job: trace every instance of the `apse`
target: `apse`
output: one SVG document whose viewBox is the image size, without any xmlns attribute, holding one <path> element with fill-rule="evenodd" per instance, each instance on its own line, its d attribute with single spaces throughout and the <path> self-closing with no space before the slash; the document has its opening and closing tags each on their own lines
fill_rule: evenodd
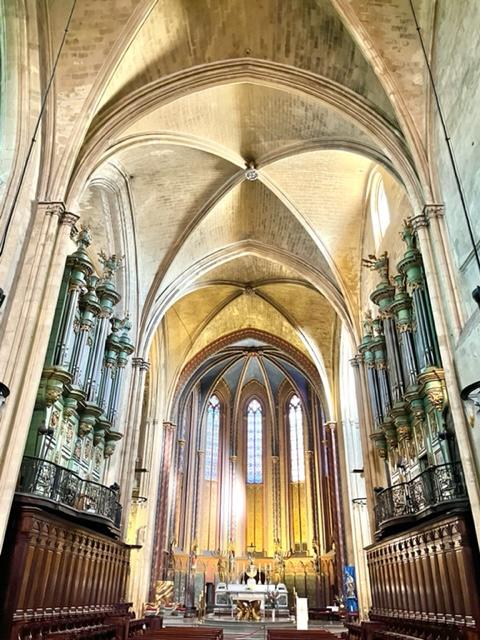
<svg viewBox="0 0 480 640">
<path fill-rule="evenodd" d="M 291 345 L 267 333 L 245 331 L 242 336 L 229 336 L 228 344 L 208 349 L 185 367 L 178 384 L 172 414 L 177 430 L 177 447 L 174 476 L 167 476 L 175 485 L 174 507 L 169 511 L 157 509 L 154 580 L 173 580 L 178 597 L 188 589 L 188 566 L 193 548 L 203 569 L 203 579 L 216 587 L 219 583 L 223 560 L 233 555 L 229 579 L 240 582 L 248 564 L 252 559 L 272 583 L 277 575 L 291 592 L 302 592 L 323 606 L 339 593 L 338 570 L 341 545 L 338 538 L 340 529 L 335 470 L 338 461 L 332 431 L 325 426 L 324 391 L 318 374 L 306 356 Z M 278 557 L 285 558 L 285 567 L 280 571 Z M 315 560 L 324 568 L 315 573 Z"/>
</svg>

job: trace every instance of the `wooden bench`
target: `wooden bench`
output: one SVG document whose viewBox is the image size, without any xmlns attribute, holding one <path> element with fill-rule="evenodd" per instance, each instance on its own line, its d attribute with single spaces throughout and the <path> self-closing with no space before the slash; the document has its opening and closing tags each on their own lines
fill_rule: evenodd
<svg viewBox="0 0 480 640">
<path fill-rule="evenodd" d="M 327 630 L 321 629 L 295 630 L 297 629 L 267 629 L 267 636 L 268 640 L 288 640 L 292 639 L 299 640 L 338 640 L 338 637 L 334 634 Z"/>
<path fill-rule="evenodd" d="M 160 630 L 148 630 L 144 632 L 143 638 L 146 640 L 166 640 L 170 638 L 174 638 L 178 640 L 223 640 L 223 629 L 219 628 L 195 627 L 180 626 L 178 627 L 166 627 Z"/>
</svg>

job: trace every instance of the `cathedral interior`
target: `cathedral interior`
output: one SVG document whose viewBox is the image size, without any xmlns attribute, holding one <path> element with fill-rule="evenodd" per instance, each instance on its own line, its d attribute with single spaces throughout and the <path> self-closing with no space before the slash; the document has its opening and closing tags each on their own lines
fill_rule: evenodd
<svg viewBox="0 0 480 640">
<path fill-rule="evenodd" d="M 480 637 L 480 235 L 479 197 L 480 4 L 471 0 L 0 0 L 0 558 L 1 640 L 125 640 L 136 637 L 234 637 L 237 622 L 255 638 L 342 637 L 351 640 L 473 640 Z M 310 620 L 309 636 L 294 631 L 306 615 Z"/>
</svg>

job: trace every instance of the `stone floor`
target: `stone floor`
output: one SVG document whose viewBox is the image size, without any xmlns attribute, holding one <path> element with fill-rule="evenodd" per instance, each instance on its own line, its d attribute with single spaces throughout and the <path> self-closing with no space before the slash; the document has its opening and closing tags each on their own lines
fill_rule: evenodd
<svg viewBox="0 0 480 640">
<path fill-rule="evenodd" d="M 250 622 L 244 622 L 233 620 L 230 618 L 223 619 L 218 617 L 208 617 L 203 621 L 199 621 L 195 619 L 170 616 L 164 616 L 164 626 L 211 626 L 222 627 L 224 631 L 224 637 L 230 640 L 262 640 L 266 639 L 268 627 L 275 626 L 275 628 L 290 628 L 295 629 L 295 625 L 293 621 L 289 621 L 283 620 L 274 624 L 270 621 Z M 330 631 L 340 638 L 342 633 L 345 629 L 342 624 L 331 622 L 326 622 L 310 621 L 309 628 L 322 628 Z"/>
</svg>

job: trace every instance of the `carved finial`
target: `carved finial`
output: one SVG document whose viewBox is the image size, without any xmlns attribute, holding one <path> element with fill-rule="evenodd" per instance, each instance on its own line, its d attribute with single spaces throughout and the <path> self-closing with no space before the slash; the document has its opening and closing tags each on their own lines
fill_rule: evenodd
<svg viewBox="0 0 480 640">
<path fill-rule="evenodd" d="M 379 271 L 378 272 L 383 280 L 388 282 L 389 264 L 388 254 L 386 251 L 378 257 L 371 253 L 367 258 L 362 258 L 362 265 L 371 270 Z"/>
<path fill-rule="evenodd" d="M 410 219 L 406 219 L 403 224 L 404 224 L 403 228 L 400 234 L 402 238 L 407 245 L 407 250 L 415 250 L 415 238 L 414 231 L 412 223 Z"/>
<path fill-rule="evenodd" d="M 86 249 L 90 245 L 92 241 L 91 230 L 89 226 L 82 224 L 76 238 L 77 245 Z"/>
<path fill-rule="evenodd" d="M 131 330 L 132 326 L 132 322 L 130 318 L 129 312 L 127 312 L 124 319 L 122 321 L 122 328 L 124 332 L 124 333 L 128 333 Z"/>
<path fill-rule="evenodd" d="M 365 312 L 365 316 L 363 324 L 364 331 L 364 335 L 368 337 L 373 337 L 373 322 L 372 313 L 370 309 Z"/>
<path fill-rule="evenodd" d="M 112 280 L 113 277 L 116 271 L 123 266 L 122 263 L 124 259 L 124 256 L 117 256 L 115 253 L 109 256 L 102 250 L 98 255 L 102 264 L 103 268 L 103 272 L 102 277 L 105 280 Z"/>
</svg>

